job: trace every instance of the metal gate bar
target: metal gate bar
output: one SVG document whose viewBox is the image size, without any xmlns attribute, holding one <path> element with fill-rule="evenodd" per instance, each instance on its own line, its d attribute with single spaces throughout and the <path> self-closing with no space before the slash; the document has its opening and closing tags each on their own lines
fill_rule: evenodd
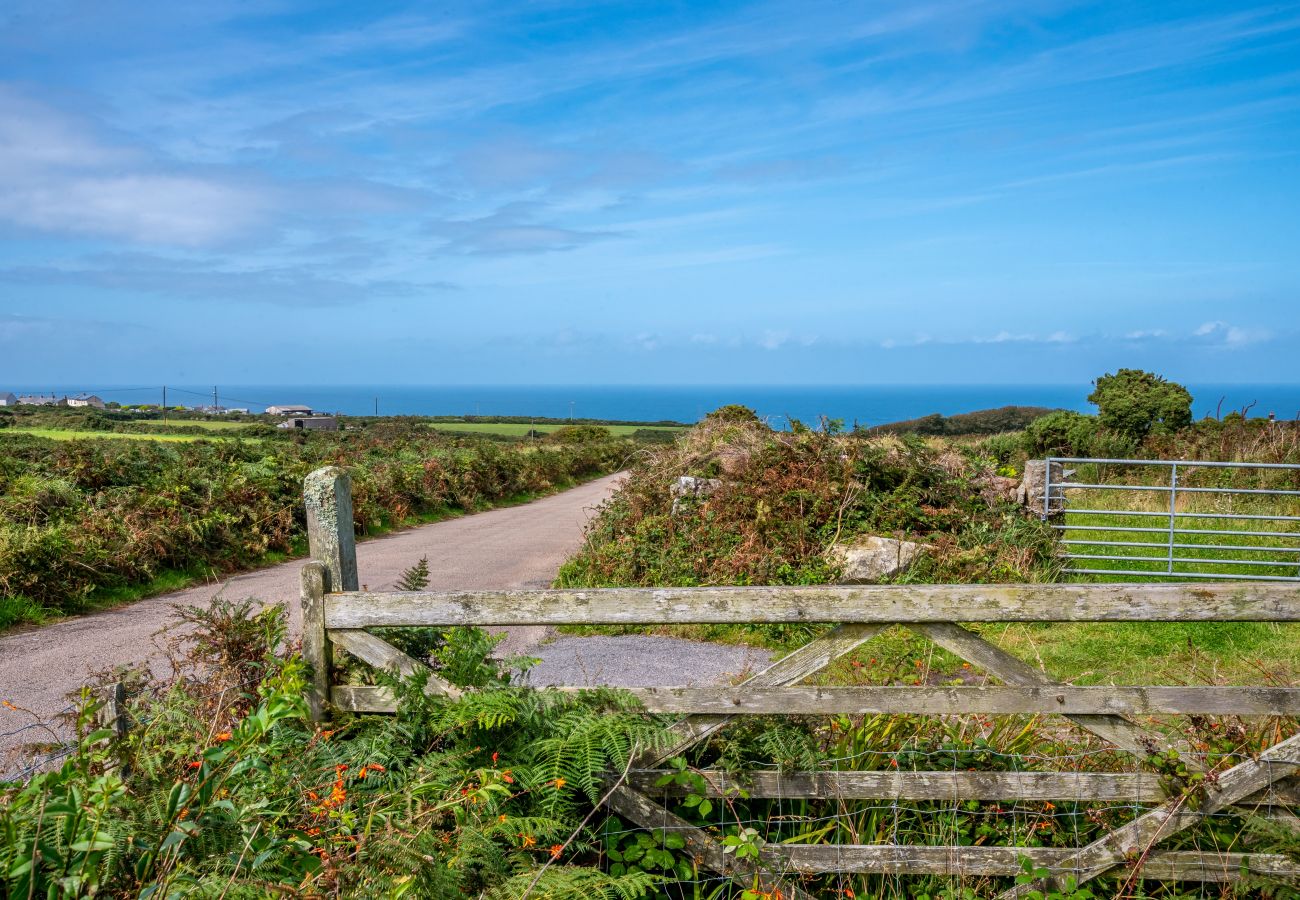
<svg viewBox="0 0 1300 900">
<path fill-rule="evenodd" d="M 1194 485 L 1181 483 L 1196 469 L 1300 471 L 1300 465 L 1283 463 L 1245 463 L 1212 461 L 1050 457 L 1046 459 L 1042 515 L 1059 534 L 1060 557 L 1068 561 L 1065 573 L 1136 576 L 1148 578 L 1300 581 L 1300 531 L 1276 530 L 1300 521 L 1291 498 L 1300 498 L 1300 489 Z M 1276 513 L 1178 510 L 1179 496 L 1219 495 L 1223 497 L 1275 498 L 1289 505 Z M 1136 510 L 1095 508 L 1098 504 L 1070 507 L 1070 491 L 1115 492 L 1142 492 L 1168 499 L 1167 508 Z M 1088 481 L 1070 481 L 1065 465 L 1109 465 L 1168 469 L 1168 479 L 1160 475 L 1148 479 L 1150 483 L 1105 483 L 1104 475 Z M 1255 545 L 1226 541 L 1203 544 L 1178 539 L 1195 535 L 1241 540 L 1260 539 L 1291 541 L 1296 545 Z M 1270 554 L 1278 558 L 1225 559 L 1219 556 L 1192 556 L 1189 553 L 1211 551 L 1248 554 Z M 1196 524 L 1212 525 L 1217 522 L 1259 523 L 1256 529 L 1179 527 Z M 1116 568 L 1086 567 L 1090 561 L 1143 563 L 1152 568 Z M 1084 525 L 1068 517 L 1085 515 L 1100 519 Z M 1160 519 L 1162 526 L 1131 524 L 1136 516 L 1138 521 Z M 1261 568 L 1282 570 L 1260 575 L 1240 570 Z M 1081 537 L 1079 533 L 1096 533 L 1096 541 Z M 1164 540 L 1143 539 L 1147 536 L 1164 535 Z M 1113 552 L 1094 552 L 1107 548 L 1121 548 Z M 1120 536 L 1132 534 L 1135 540 L 1125 540 Z M 1137 555 L 1123 554 L 1130 547 Z"/>
</svg>

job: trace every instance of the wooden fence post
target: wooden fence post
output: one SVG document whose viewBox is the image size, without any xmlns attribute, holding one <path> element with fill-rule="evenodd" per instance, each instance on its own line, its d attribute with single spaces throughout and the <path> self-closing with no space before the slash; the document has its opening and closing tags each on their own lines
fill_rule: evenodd
<svg viewBox="0 0 1300 900">
<path fill-rule="evenodd" d="M 325 593 L 359 590 L 356 554 L 350 477 L 338 467 L 329 466 L 309 473 L 304 482 L 304 496 L 311 558 L 324 564 L 330 574 L 325 586 Z"/>
<path fill-rule="evenodd" d="M 317 560 L 310 560 L 301 569 L 301 597 L 303 621 L 302 654 L 311 670 L 307 698 L 312 721 L 321 721 L 325 718 L 330 691 L 332 653 L 325 626 L 324 609 L 325 586 L 329 573 L 325 565 Z"/>
</svg>

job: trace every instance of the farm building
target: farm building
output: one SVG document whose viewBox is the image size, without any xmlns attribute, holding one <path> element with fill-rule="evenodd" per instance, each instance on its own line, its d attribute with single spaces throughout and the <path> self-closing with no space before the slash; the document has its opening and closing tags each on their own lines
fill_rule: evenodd
<svg viewBox="0 0 1300 900">
<path fill-rule="evenodd" d="M 284 416 L 311 416 L 313 411 L 311 407 L 298 405 L 279 405 L 267 407 L 265 411 L 267 415 Z"/>
<path fill-rule="evenodd" d="M 98 409 L 105 409 L 105 402 L 96 395 L 81 393 L 74 397 L 66 398 L 66 404 L 70 407 L 88 407 Z"/>
<path fill-rule="evenodd" d="M 277 428 L 286 429 L 318 430 L 325 431 L 339 431 L 338 420 L 332 416 L 300 416 L 291 418 L 278 424 Z"/>
<path fill-rule="evenodd" d="M 0 407 L 11 406 L 17 405 L 18 399 L 12 392 L 0 392 Z"/>
<path fill-rule="evenodd" d="M 60 398 L 53 395 L 20 395 L 17 399 L 17 405 L 46 406 L 68 406 L 66 398 Z"/>
</svg>

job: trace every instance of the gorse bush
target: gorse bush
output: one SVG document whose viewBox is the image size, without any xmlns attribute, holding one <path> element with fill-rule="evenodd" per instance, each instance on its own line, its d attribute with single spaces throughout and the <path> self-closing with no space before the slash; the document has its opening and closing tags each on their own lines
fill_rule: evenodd
<svg viewBox="0 0 1300 900">
<path fill-rule="evenodd" d="M 7 436 L 0 445 L 0 597 L 23 598 L 38 606 L 62 612 L 77 611 L 94 592 L 146 582 L 169 569 L 214 576 L 277 554 L 300 550 L 304 534 L 301 488 L 304 475 L 323 464 L 342 465 L 352 473 L 356 528 L 361 533 L 449 511 L 471 510 L 517 496 L 537 493 L 617 469 L 628 451 L 627 443 L 608 440 L 524 447 L 443 436 L 415 427 L 390 426 L 296 440 L 171 443 L 123 441 L 53 441 L 23 436 Z"/>
<path fill-rule="evenodd" d="M 839 575 L 826 552 L 829 546 L 866 533 L 905 536 L 932 544 L 928 561 L 911 576 L 938 581 L 1002 580 L 1021 581 L 1050 577 L 1050 534 L 990 490 L 993 463 L 980 457 L 936 448 L 917 438 L 873 438 L 807 430 L 797 433 L 773 432 L 756 421 L 732 414 L 711 417 L 671 446 L 642 452 L 620 488 L 590 524 L 583 549 L 560 570 L 560 586 L 826 583 Z M 679 476 L 718 478 L 717 487 L 703 494 L 677 497 L 672 490 Z"/>
</svg>

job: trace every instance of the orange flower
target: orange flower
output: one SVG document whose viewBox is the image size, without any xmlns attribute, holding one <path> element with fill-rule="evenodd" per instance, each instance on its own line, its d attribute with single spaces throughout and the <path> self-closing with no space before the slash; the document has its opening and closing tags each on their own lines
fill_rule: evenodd
<svg viewBox="0 0 1300 900">
<path fill-rule="evenodd" d="M 232 736 L 232 732 L 226 731 L 219 733 L 215 736 L 215 741 L 223 742 L 231 740 Z"/>
<path fill-rule="evenodd" d="M 505 823 L 508 817 L 504 814 L 500 814 L 497 820 L 501 823 Z"/>
<path fill-rule="evenodd" d="M 491 756 L 491 760 L 494 766 L 498 761 L 499 757 L 499 753 L 494 751 Z"/>
<path fill-rule="evenodd" d="M 564 778 L 558 778 L 554 780 L 554 785 L 556 789 L 560 789 L 564 787 L 567 783 Z"/>
<path fill-rule="evenodd" d="M 187 763 L 187 768 L 193 770 L 198 769 L 202 767 L 202 761 L 197 760 L 195 761 L 191 761 Z"/>
<path fill-rule="evenodd" d="M 534 847 L 536 844 L 536 838 L 533 836 L 520 833 L 520 837 L 522 838 L 522 848 L 527 849 Z"/>
<path fill-rule="evenodd" d="M 501 777 L 504 782 L 508 784 L 513 784 L 515 780 L 508 769 L 506 771 L 502 773 Z"/>
<path fill-rule="evenodd" d="M 563 845 L 555 844 L 550 847 L 550 854 L 553 859 L 558 859 L 563 851 Z"/>
</svg>

